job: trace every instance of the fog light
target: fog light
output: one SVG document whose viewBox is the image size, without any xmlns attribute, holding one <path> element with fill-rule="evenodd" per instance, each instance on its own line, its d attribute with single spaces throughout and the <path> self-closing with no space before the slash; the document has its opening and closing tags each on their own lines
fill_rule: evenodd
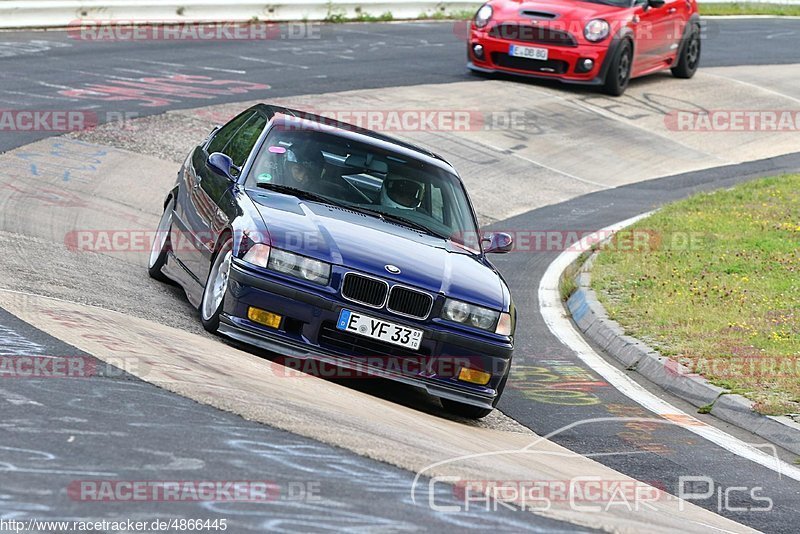
<svg viewBox="0 0 800 534">
<path fill-rule="evenodd" d="M 577 64 L 577 69 L 575 69 L 579 72 L 587 72 L 591 71 L 594 66 L 594 60 L 586 58 L 584 59 L 580 59 Z"/>
<path fill-rule="evenodd" d="M 483 59 L 484 53 L 484 49 L 482 45 L 480 44 L 477 44 L 473 45 L 473 52 L 476 57 L 480 59 Z"/>
<path fill-rule="evenodd" d="M 254 322 L 273 328 L 278 328 L 282 318 L 281 316 L 267 311 L 252 307 L 248 307 L 248 319 Z"/>
<path fill-rule="evenodd" d="M 459 374 L 458 379 L 462 381 L 468 382 L 480 385 L 486 385 L 491 378 L 491 374 L 479 370 L 467 368 L 462 368 Z"/>
</svg>

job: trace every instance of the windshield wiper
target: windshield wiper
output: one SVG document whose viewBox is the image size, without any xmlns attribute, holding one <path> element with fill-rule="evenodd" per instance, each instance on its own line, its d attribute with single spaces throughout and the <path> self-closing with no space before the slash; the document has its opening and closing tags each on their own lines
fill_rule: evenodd
<svg viewBox="0 0 800 534">
<path fill-rule="evenodd" d="M 440 233 L 422 224 L 401 216 L 385 213 L 381 213 L 383 219 L 412 228 L 442 239 L 449 240 L 449 236 Z"/>
<path fill-rule="evenodd" d="M 401 224 L 402 225 L 418 230 L 438 238 L 449 240 L 449 236 L 439 233 L 424 225 L 404 217 L 369 208 L 359 206 L 351 208 L 353 209 L 371 214 L 383 220 Z"/>
<path fill-rule="evenodd" d="M 325 196 L 312 192 L 290 186 L 270 183 L 257 183 L 258 187 L 278 192 L 295 196 L 304 199 L 332 205 L 343 208 L 352 209 L 347 204 L 337 201 Z"/>
</svg>

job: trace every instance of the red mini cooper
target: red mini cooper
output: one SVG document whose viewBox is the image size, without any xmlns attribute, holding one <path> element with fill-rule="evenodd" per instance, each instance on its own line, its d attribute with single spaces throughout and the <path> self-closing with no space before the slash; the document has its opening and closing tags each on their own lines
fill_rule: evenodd
<svg viewBox="0 0 800 534">
<path fill-rule="evenodd" d="M 698 68 L 701 44 L 701 28 L 696 0 L 493 0 L 480 7 L 472 21 L 468 43 L 468 67 L 474 71 L 486 73 L 503 72 L 539 78 L 551 78 L 570 83 L 601 86 L 607 94 L 618 96 L 624 92 L 630 79 L 669 68 L 677 78 L 691 78 Z"/>
</svg>

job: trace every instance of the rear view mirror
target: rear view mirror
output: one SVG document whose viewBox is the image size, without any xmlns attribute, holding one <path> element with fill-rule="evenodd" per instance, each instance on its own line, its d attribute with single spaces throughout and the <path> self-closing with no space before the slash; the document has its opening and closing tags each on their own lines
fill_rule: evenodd
<svg viewBox="0 0 800 534">
<path fill-rule="evenodd" d="M 366 155 L 368 156 L 352 154 L 347 157 L 344 163 L 347 166 L 380 174 L 384 174 L 388 173 L 388 164 L 384 161 L 376 160 L 372 158 L 372 155 Z"/>
<path fill-rule="evenodd" d="M 488 241 L 489 243 L 484 250 L 485 253 L 505 253 L 510 252 L 513 248 L 513 239 L 510 234 L 499 232 L 484 235 L 483 241 Z"/>
<path fill-rule="evenodd" d="M 230 157 L 220 152 L 217 152 L 210 155 L 207 161 L 208 167 L 214 172 L 219 175 L 227 178 L 230 180 L 235 181 L 239 171 L 238 167 L 236 167 Z M 237 173 L 234 175 L 234 171 Z"/>
</svg>

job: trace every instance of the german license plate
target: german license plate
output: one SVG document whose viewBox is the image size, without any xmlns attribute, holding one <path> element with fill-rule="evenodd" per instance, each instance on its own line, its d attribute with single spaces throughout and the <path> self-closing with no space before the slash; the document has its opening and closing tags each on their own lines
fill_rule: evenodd
<svg viewBox="0 0 800 534">
<path fill-rule="evenodd" d="M 337 329 L 410 349 L 417 350 L 423 338 L 423 331 L 411 328 L 349 310 L 343 309 L 340 314 L 337 324 Z"/>
<path fill-rule="evenodd" d="M 516 45 L 510 45 L 509 55 L 516 57 L 545 61 L 548 59 L 548 49 L 544 48 L 522 46 Z"/>
</svg>

